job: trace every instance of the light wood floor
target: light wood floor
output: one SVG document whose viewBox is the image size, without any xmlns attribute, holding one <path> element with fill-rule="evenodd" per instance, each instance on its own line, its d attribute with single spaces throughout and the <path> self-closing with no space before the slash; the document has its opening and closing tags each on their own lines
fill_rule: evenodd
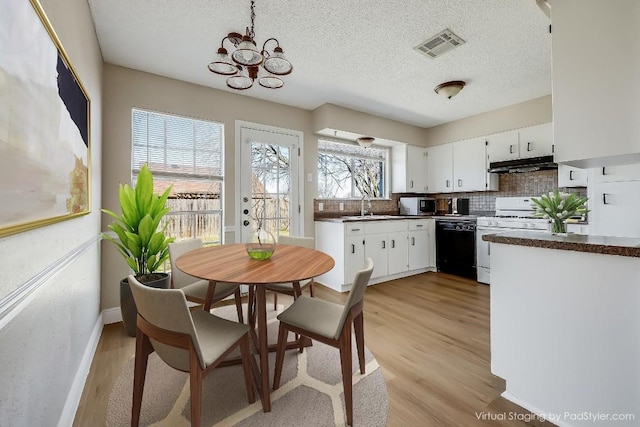
<svg viewBox="0 0 640 427">
<path fill-rule="evenodd" d="M 365 298 L 365 343 L 382 367 L 388 390 L 389 407 L 388 426 L 554 426 L 540 421 L 518 406 L 500 397 L 505 382 L 490 373 L 489 287 L 467 279 L 440 273 L 427 273 L 367 287 Z M 108 399 L 112 387 L 124 364 L 135 353 L 135 339 L 126 335 L 121 324 L 105 325 L 75 418 L 74 426 L 104 426 Z M 347 295 L 316 285 L 317 297 L 336 302 L 343 302 Z M 279 302 L 285 304 L 291 301 L 287 296 L 279 295 Z"/>
</svg>

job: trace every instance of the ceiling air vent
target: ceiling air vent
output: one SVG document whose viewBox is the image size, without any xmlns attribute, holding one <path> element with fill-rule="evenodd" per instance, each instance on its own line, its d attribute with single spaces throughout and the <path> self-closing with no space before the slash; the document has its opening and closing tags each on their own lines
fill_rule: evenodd
<svg viewBox="0 0 640 427">
<path fill-rule="evenodd" d="M 465 41 L 448 29 L 445 30 L 414 47 L 414 49 L 432 59 L 434 59 L 455 48 L 465 43 Z"/>
</svg>

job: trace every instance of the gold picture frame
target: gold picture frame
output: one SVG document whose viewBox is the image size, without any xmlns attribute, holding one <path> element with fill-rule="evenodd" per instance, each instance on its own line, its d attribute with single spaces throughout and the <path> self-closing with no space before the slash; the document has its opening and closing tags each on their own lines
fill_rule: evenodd
<svg viewBox="0 0 640 427">
<path fill-rule="evenodd" d="M 90 99 L 44 11 L 37 0 L 4 2 L 3 12 L 0 16 L 0 237 L 10 235 L 88 214 L 91 206 L 90 117 Z"/>
</svg>

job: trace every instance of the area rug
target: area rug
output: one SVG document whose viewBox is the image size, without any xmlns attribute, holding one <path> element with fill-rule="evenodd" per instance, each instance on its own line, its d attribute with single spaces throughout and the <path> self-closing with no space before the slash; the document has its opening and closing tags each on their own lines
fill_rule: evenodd
<svg viewBox="0 0 640 427">
<path fill-rule="evenodd" d="M 295 350 L 286 350 L 280 390 L 271 392 L 272 411 L 264 414 L 256 389 L 257 402 L 248 404 L 241 365 L 216 369 L 203 380 L 202 426 L 345 426 L 346 421 L 339 353 L 338 349 L 316 342 L 302 353 Z M 170 368 L 153 352 L 149 358 L 140 419 L 140 426 L 190 426 L 190 395 L 188 374 Z M 354 425 L 373 427 L 386 425 L 388 410 L 387 390 L 381 370 L 372 354 L 365 348 L 366 374 L 360 375 L 358 367 L 355 340 L 353 340 L 353 387 Z M 131 421 L 131 409 L 134 363 L 133 357 L 126 364 L 118 377 L 109 397 L 106 426 L 129 426 Z M 267 312 L 269 343 L 277 342 L 277 312 L 270 306 Z M 215 315 L 237 321 L 234 305 L 213 310 Z M 273 379 L 275 355 L 274 351 L 269 358 L 270 383 Z"/>
</svg>

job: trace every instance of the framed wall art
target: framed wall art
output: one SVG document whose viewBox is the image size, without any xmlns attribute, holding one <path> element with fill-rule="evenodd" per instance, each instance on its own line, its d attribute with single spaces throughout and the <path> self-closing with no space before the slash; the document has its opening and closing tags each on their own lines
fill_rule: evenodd
<svg viewBox="0 0 640 427">
<path fill-rule="evenodd" d="M 37 0 L 24 1 L 0 0 L 0 113 L 0 237 L 84 215 L 90 212 L 90 100 L 55 32 Z"/>
</svg>

